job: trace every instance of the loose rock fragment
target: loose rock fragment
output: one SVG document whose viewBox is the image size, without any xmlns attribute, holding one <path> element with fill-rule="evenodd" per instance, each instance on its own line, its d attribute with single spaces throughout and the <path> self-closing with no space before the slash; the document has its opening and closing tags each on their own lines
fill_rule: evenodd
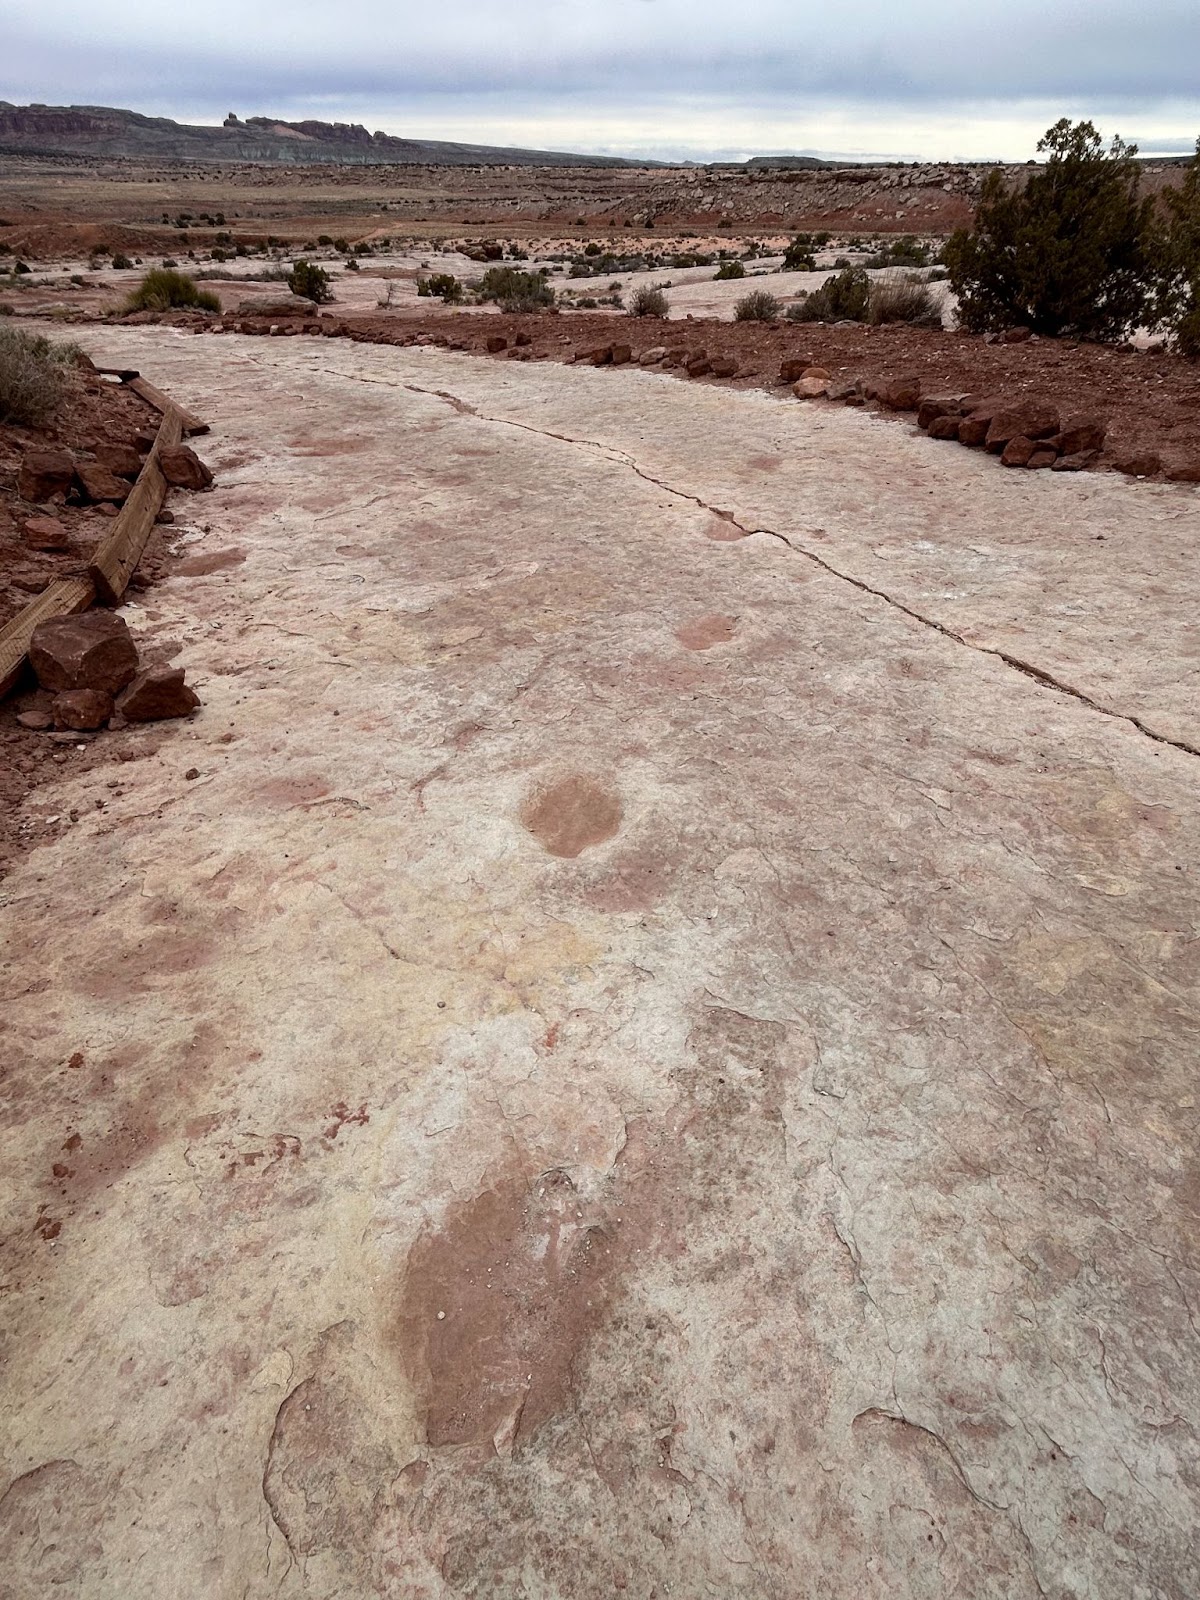
<svg viewBox="0 0 1200 1600">
<path fill-rule="evenodd" d="M 95 503 L 121 504 L 127 499 L 131 491 L 131 485 L 126 479 L 119 477 L 99 462 L 89 463 L 77 463 L 75 476 L 86 499 Z"/>
<path fill-rule="evenodd" d="M 69 548 L 68 530 L 58 519 L 48 515 L 40 515 L 28 519 L 22 526 L 24 541 L 29 548 L 41 551 L 60 551 Z"/>
<path fill-rule="evenodd" d="M 1059 431 L 1059 414 L 1053 406 L 1037 401 L 1027 401 L 998 408 L 993 415 L 985 437 L 985 445 L 990 452 L 1000 454 L 1012 439 L 1022 436 L 1033 441 L 1048 439 Z"/>
<path fill-rule="evenodd" d="M 56 728 L 88 731 L 97 729 L 107 722 L 113 711 L 113 699 L 110 694 L 96 689 L 76 689 L 62 692 L 55 697 L 51 709 L 53 723 Z"/>
<path fill-rule="evenodd" d="M 77 616 L 56 618 L 41 624 L 33 633 L 29 651 L 30 662 L 41 686 L 55 692 L 90 688 L 113 696 L 133 679 L 137 671 L 137 651 L 125 620 L 110 611 L 96 610 Z"/>
<path fill-rule="evenodd" d="M 17 492 L 22 499 L 32 502 L 45 502 L 58 495 L 65 496 L 72 487 L 75 473 L 75 462 L 69 451 L 61 448 L 34 448 L 26 451 L 19 468 L 17 478 Z"/>
<path fill-rule="evenodd" d="M 115 711 L 129 722 L 143 722 L 187 716 L 200 705 L 199 697 L 185 683 L 184 668 L 151 668 L 138 674 L 116 700 Z"/>
<path fill-rule="evenodd" d="M 158 464 L 167 484 L 192 490 L 202 490 L 213 483 L 213 474 L 191 447 L 184 445 L 166 447 L 159 453 Z"/>
<path fill-rule="evenodd" d="M 97 443 L 93 452 L 98 463 L 118 477 L 135 479 L 141 470 L 142 458 L 133 446 L 117 442 L 111 443 Z"/>
</svg>

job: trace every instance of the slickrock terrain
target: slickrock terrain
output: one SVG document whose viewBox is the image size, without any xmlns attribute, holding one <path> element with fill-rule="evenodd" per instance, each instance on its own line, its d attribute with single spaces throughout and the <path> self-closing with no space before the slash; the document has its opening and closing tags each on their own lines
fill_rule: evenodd
<svg viewBox="0 0 1200 1600">
<path fill-rule="evenodd" d="M 203 703 L 189 720 L 91 745 L 23 801 L 24 819 L 78 818 L 19 859 L 0 890 L 0 1060 L 4 1063 L 1 1542 L 13 1600 L 505 1595 L 970 1600 L 1195 1595 L 1200 1497 L 1196 1120 L 1198 772 L 1196 488 L 1106 475 L 1021 472 L 867 413 L 676 380 L 660 371 L 481 359 L 436 349 L 118 327 L 80 333 L 98 363 L 137 367 L 213 425 L 203 453 L 216 475 L 188 562 L 123 609 L 139 638 L 171 646 Z"/>
</svg>

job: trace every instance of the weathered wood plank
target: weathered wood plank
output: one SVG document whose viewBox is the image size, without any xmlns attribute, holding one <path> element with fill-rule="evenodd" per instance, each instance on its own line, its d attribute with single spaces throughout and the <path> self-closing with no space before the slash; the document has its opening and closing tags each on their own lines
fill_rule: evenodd
<svg viewBox="0 0 1200 1600">
<path fill-rule="evenodd" d="M 27 654 L 34 630 L 42 623 L 55 617 L 74 614 L 88 609 L 96 598 L 92 581 L 81 579 L 65 579 L 56 581 L 26 606 L 0 630 L 0 697 L 6 695 L 15 684 Z"/>
<path fill-rule="evenodd" d="M 208 433 L 210 426 L 185 408 L 179 406 L 154 385 L 144 378 L 137 376 L 129 381 L 128 387 L 148 403 L 165 415 L 169 410 L 176 410 L 181 414 L 183 433 L 187 435 Z"/>
<path fill-rule="evenodd" d="M 161 449 L 181 443 L 184 413 L 168 402 L 154 444 L 143 465 L 133 489 L 121 509 L 110 534 L 97 549 L 89 566 L 89 574 L 99 599 L 108 604 L 118 604 L 141 557 L 168 488 L 158 464 Z"/>
</svg>

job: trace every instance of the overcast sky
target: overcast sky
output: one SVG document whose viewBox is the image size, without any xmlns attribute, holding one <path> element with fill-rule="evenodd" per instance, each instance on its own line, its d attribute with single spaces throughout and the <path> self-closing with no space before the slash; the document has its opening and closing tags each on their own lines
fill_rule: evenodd
<svg viewBox="0 0 1200 1600">
<path fill-rule="evenodd" d="M 1027 158 L 1042 130 L 1060 115 L 1085 116 L 1151 150 L 1189 150 L 1200 132 L 1200 0 L 1017 0 L 986 7 L 968 0 L 819 0 L 421 0 L 210 0 L 182 7 L 141 0 L 98 6 L 78 0 L 0 0 L 0 99 L 114 105 L 191 121 L 221 121 L 226 112 L 352 121 L 393 133 L 656 157 L 709 159 L 788 151 L 926 158 Z"/>
</svg>

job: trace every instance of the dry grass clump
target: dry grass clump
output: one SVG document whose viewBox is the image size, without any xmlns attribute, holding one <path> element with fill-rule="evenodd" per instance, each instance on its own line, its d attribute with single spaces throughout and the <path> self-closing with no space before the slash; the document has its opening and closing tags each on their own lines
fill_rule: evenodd
<svg viewBox="0 0 1200 1600">
<path fill-rule="evenodd" d="M 629 305 L 629 315 L 636 317 L 644 317 L 667 318 L 669 311 L 669 300 L 662 289 L 652 285 L 643 285 L 634 292 Z"/>
<path fill-rule="evenodd" d="M 735 306 L 734 316 L 736 321 L 774 321 L 780 317 L 781 307 L 779 300 L 766 290 L 755 290 L 740 299 Z"/>
<path fill-rule="evenodd" d="M 218 297 L 210 291 L 200 289 L 189 275 L 178 270 L 163 267 L 149 270 L 125 302 L 125 309 L 130 312 L 142 310 L 161 311 L 172 309 L 194 309 L 217 312 L 221 309 Z"/>
<path fill-rule="evenodd" d="M 0 422 L 38 428 L 49 420 L 61 403 L 66 388 L 66 370 L 74 365 L 81 352 L 76 344 L 53 342 L 40 335 L 32 335 L 20 330 L 0 328 Z"/>
<path fill-rule="evenodd" d="M 933 294 L 925 282 L 913 274 L 902 272 L 888 272 L 875 279 L 870 286 L 866 320 L 871 324 L 903 323 L 924 326 L 941 326 L 941 315 Z"/>
</svg>

